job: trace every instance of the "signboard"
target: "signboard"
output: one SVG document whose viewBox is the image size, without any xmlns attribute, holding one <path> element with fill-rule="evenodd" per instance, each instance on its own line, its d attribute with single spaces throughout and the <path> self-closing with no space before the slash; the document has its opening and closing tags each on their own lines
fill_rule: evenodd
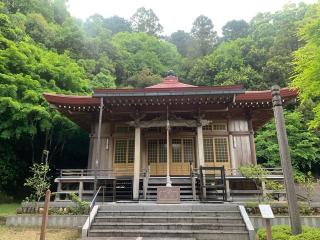
<svg viewBox="0 0 320 240">
<path fill-rule="evenodd" d="M 271 205 L 265 205 L 261 204 L 260 206 L 259 204 L 260 213 L 261 211 L 262 218 L 267 219 L 273 219 L 274 217 L 274 215 L 270 206 Z"/>
<path fill-rule="evenodd" d="M 159 186 L 157 189 L 157 203 L 180 203 L 180 187 L 175 186 L 169 187 L 163 186 Z"/>
</svg>

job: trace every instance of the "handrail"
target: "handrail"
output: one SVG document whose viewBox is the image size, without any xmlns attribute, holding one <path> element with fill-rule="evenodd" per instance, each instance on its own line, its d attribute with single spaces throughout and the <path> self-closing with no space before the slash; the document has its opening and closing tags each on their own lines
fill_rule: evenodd
<svg viewBox="0 0 320 240">
<path fill-rule="evenodd" d="M 90 213 L 91 211 L 94 206 L 96 202 L 96 200 L 100 191 L 102 188 L 102 186 L 100 186 L 96 192 L 90 204 Z"/>
<path fill-rule="evenodd" d="M 57 169 L 57 172 L 58 170 L 60 174 L 59 174 L 61 178 L 64 177 L 83 177 L 94 176 L 95 174 L 95 170 L 93 169 Z M 112 177 L 119 175 L 133 175 L 133 172 L 132 172 L 128 170 L 116 170 L 104 169 L 101 169 L 97 170 L 97 175 L 100 176 L 108 176 L 108 175 Z M 143 175 L 148 171 L 143 169 L 143 170 L 140 171 L 140 174 L 144 174 Z"/>
</svg>

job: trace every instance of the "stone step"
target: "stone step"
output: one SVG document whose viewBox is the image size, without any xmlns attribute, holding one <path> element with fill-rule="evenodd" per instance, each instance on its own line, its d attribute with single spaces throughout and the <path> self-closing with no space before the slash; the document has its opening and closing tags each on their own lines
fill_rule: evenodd
<svg viewBox="0 0 320 240">
<path fill-rule="evenodd" d="M 178 230 L 176 231 L 185 230 L 216 230 L 231 231 L 229 230 L 236 231 L 246 231 L 245 223 L 219 223 L 215 224 L 205 223 L 138 223 L 106 222 L 94 222 L 91 226 L 91 230 L 100 229 L 125 229 L 129 230 L 133 229 L 148 230 Z"/>
<path fill-rule="evenodd" d="M 96 216 L 95 221 L 96 222 L 109 222 L 132 223 L 205 223 L 216 224 L 221 223 L 221 224 L 225 223 L 242 224 L 243 222 L 242 218 L 238 216 L 234 217 L 224 217 L 226 216 L 218 217 L 191 217 L 193 218 L 182 216 L 179 217 L 175 216 Z"/>
<path fill-rule="evenodd" d="M 88 237 L 149 237 L 164 238 L 162 237 L 169 238 L 188 238 L 192 237 L 200 240 L 204 239 L 208 239 L 217 240 L 215 239 L 232 240 L 236 239 L 239 240 L 247 240 L 249 239 L 247 231 L 232 231 L 210 230 L 179 230 L 181 231 L 173 230 L 140 230 L 128 229 L 114 230 L 99 229 L 95 230 L 89 230 Z"/>
<path fill-rule="evenodd" d="M 115 211 L 99 210 L 97 216 L 142 216 L 140 217 L 147 216 L 179 216 L 192 217 L 205 216 L 209 217 L 236 216 L 240 217 L 240 213 L 237 211 L 155 211 Z"/>
<path fill-rule="evenodd" d="M 181 212 L 186 211 L 190 212 L 195 211 L 216 211 L 220 212 L 233 211 L 239 212 L 238 205 L 230 203 L 223 203 L 219 204 L 213 203 L 209 203 L 197 204 L 193 203 L 175 204 L 168 204 L 146 203 L 106 203 L 100 206 L 99 211 L 118 212 L 125 212 L 132 211 L 143 212 L 147 211 L 160 212 L 167 211 L 165 212 L 175 211 L 179 211 Z"/>
<path fill-rule="evenodd" d="M 82 240 L 197 240 L 194 238 L 172 238 L 162 237 L 158 238 L 152 237 L 85 237 L 87 238 L 82 238 Z"/>
</svg>

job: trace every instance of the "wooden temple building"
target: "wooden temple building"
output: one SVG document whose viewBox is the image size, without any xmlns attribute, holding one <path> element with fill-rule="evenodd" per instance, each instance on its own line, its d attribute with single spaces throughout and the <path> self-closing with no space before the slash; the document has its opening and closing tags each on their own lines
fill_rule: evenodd
<svg viewBox="0 0 320 240">
<path fill-rule="evenodd" d="M 76 177 L 83 189 L 82 179 L 93 182 L 95 190 L 102 184 L 102 180 L 109 179 L 119 179 L 127 177 L 132 180 L 132 199 L 141 199 L 141 191 L 146 196 L 148 189 L 148 182 L 152 177 L 162 179 L 164 185 L 169 186 L 175 183 L 175 178 L 188 178 L 201 167 L 223 167 L 227 178 L 236 175 L 236 169 L 242 166 L 256 164 L 254 133 L 273 117 L 271 91 L 246 91 L 241 85 L 200 87 L 182 83 L 175 76 L 169 75 L 161 83 L 141 89 L 95 89 L 92 96 L 74 96 L 55 94 L 44 94 L 45 99 L 60 112 L 89 133 L 90 141 L 87 170 L 65 170 L 57 180 L 58 184 Z M 284 106 L 295 101 L 298 91 L 286 88 L 282 88 L 280 92 Z M 197 194 L 194 189 L 193 196 Z"/>
</svg>

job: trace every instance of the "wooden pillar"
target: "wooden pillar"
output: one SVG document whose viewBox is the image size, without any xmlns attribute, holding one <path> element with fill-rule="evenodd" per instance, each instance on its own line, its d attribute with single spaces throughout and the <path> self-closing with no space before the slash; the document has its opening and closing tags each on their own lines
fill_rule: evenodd
<svg viewBox="0 0 320 240">
<path fill-rule="evenodd" d="M 278 142 L 279 146 L 281 162 L 282 167 L 284 175 L 285 184 L 288 203 L 289 211 L 292 233 L 294 235 L 300 234 L 302 230 L 301 227 L 301 223 L 298 204 L 297 203 L 297 197 L 295 191 L 293 176 L 292 170 L 292 166 L 287 136 L 283 111 L 282 103 L 282 99 L 280 95 L 280 86 L 272 86 L 272 98 L 274 114 L 276 126 Z"/>
<path fill-rule="evenodd" d="M 99 117 L 98 134 L 97 139 L 96 156 L 94 172 L 94 195 L 96 194 L 97 188 L 97 176 L 100 162 L 101 154 L 101 128 L 102 122 L 103 104 L 103 97 L 101 97 L 100 100 L 100 106 Z"/>
<path fill-rule="evenodd" d="M 248 122 L 249 138 L 250 145 L 251 159 L 251 164 L 255 164 L 255 165 L 257 164 L 256 157 L 256 152 L 254 138 L 254 132 L 252 122 L 252 118 L 250 117 L 252 116 L 248 117 Z"/>
<path fill-rule="evenodd" d="M 48 213 L 50 200 L 51 192 L 49 189 L 46 192 L 45 196 L 44 209 L 42 219 L 41 231 L 40 236 L 40 240 L 45 240 L 45 235 L 47 227 L 48 221 Z"/>
<path fill-rule="evenodd" d="M 197 147 L 198 145 L 197 150 L 198 151 L 197 153 L 199 162 L 198 163 L 198 167 L 203 166 L 205 166 L 204 155 L 204 150 L 203 139 L 203 135 L 202 124 L 199 124 L 199 126 L 197 126 Z"/>
<path fill-rule="evenodd" d="M 134 161 L 134 169 L 133 188 L 133 198 L 134 200 L 138 200 L 139 198 L 139 190 L 140 172 L 141 154 L 140 148 L 141 136 L 141 128 L 137 126 L 136 128 L 135 126 L 135 142 Z"/>
</svg>

